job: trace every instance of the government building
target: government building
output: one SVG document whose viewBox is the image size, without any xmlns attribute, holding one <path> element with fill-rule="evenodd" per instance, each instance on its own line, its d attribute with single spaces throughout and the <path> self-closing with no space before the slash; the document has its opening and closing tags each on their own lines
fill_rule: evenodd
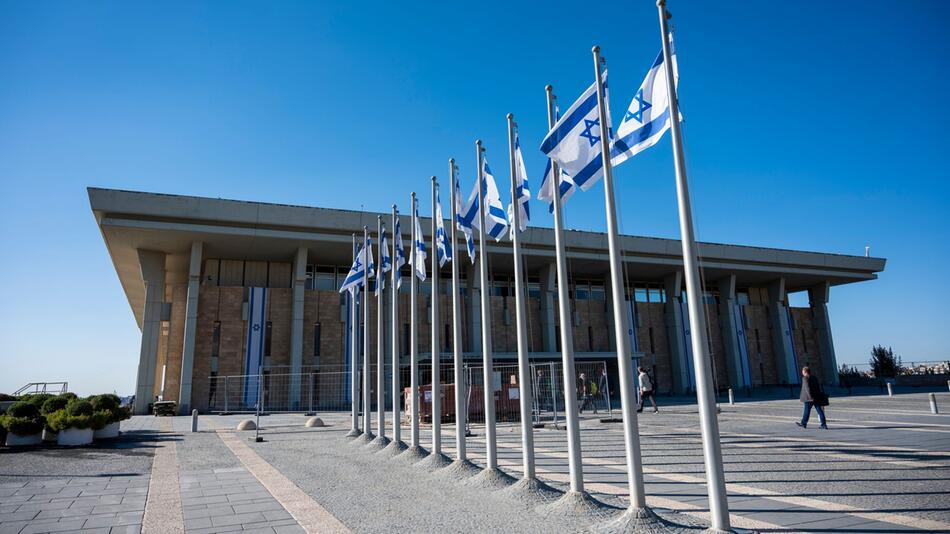
<svg viewBox="0 0 950 534">
<path fill-rule="evenodd" d="M 92 188 L 88 188 L 89 202 L 132 312 L 142 332 L 136 387 L 135 412 L 143 414 L 154 399 L 175 400 L 183 413 L 215 409 L 221 377 L 257 374 L 247 366 L 252 289 L 267 288 L 260 361 L 266 372 L 295 376 L 348 369 L 348 304 L 338 289 L 353 260 L 353 235 L 369 225 L 374 241 L 378 214 L 390 230 L 391 215 L 333 209 Z M 799 367 L 809 365 L 825 384 L 837 383 L 837 367 L 828 306 L 832 286 L 874 280 L 886 264 L 879 258 L 707 243 L 699 243 L 711 358 L 717 388 L 744 389 L 797 384 Z M 695 390 L 680 241 L 623 235 L 622 244 L 631 339 L 637 364 L 651 370 L 659 393 L 687 394 Z M 565 240 L 570 273 L 571 323 L 577 361 L 604 361 L 614 384 L 617 372 L 606 234 L 567 230 Z M 560 342 L 553 229 L 529 228 L 523 236 L 531 362 L 560 362 Z M 497 364 L 513 363 L 516 358 L 513 268 L 510 241 L 487 244 L 489 258 L 492 347 Z M 472 265 L 459 242 L 463 326 L 462 339 L 466 361 L 481 362 L 478 264 Z M 442 362 L 451 360 L 452 310 L 448 264 L 442 271 L 440 289 Z M 418 344 L 422 361 L 430 359 L 431 276 L 420 286 Z M 399 300 L 402 359 L 408 361 L 409 283 L 403 283 Z M 286 392 L 292 405 L 304 407 L 299 379 L 293 379 Z M 376 359 L 376 303 L 370 298 L 371 358 Z M 808 307 L 790 307 L 788 293 L 808 292 Z M 335 372 L 335 384 L 321 383 L 320 388 L 349 388 L 343 372 Z M 421 223 L 430 252 L 429 219 Z M 402 229 L 410 229 L 409 217 L 402 218 Z"/>
</svg>

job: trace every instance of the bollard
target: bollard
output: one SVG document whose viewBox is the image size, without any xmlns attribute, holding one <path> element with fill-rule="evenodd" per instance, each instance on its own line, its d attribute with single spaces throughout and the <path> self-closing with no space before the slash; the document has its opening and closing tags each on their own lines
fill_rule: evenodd
<svg viewBox="0 0 950 534">
<path fill-rule="evenodd" d="M 889 381 L 886 385 L 889 398 L 893 396 L 893 387 L 891 383 Z"/>
<path fill-rule="evenodd" d="M 930 405 L 931 413 L 934 414 L 938 414 L 938 406 L 937 408 L 936 398 L 934 393 L 930 393 L 929 396 Z"/>
<path fill-rule="evenodd" d="M 728 396 L 730 406 L 735 404 L 734 397 L 734 393 L 732 388 L 728 388 Z"/>
<path fill-rule="evenodd" d="M 192 412 L 192 427 L 191 432 L 194 432 L 193 433 L 198 431 L 198 411 L 199 410 L 195 409 Z"/>
</svg>

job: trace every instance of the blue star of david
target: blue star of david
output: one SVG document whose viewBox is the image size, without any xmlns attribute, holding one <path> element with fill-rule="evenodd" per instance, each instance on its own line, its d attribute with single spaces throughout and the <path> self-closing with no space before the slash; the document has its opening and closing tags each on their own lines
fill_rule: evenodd
<svg viewBox="0 0 950 534">
<path fill-rule="evenodd" d="M 259 331 L 261 328 L 260 324 L 254 324 L 252 328 L 255 331 Z"/>
<path fill-rule="evenodd" d="M 600 137 L 593 134 L 591 130 L 594 126 L 599 126 L 599 118 L 592 121 L 590 120 L 584 119 L 585 125 L 585 130 L 579 136 L 586 138 L 590 142 L 590 146 L 594 146 L 600 141 Z"/>
<path fill-rule="evenodd" d="M 631 118 L 642 124 L 643 112 L 652 107 L 652 104 L 644 100 L 643 95 L 643 89 L 641 88 L 635 96 L 634 99 L 638 104 L 638 109 L 635 113 L 628 110 L 624 120 L 628 120 Z"/>
</svg>

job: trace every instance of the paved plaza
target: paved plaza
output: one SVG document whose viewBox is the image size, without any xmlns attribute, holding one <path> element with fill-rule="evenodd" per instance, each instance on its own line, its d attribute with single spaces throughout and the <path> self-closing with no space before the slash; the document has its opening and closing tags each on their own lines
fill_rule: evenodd
<svg viewBox="0 0 950 534">
<path fill-rule="evenodd" d="M 627 491 L 621 426 L 584 413 L 582 423 L 585 485 L 605 509 L 593 516 L 567 517 L 505 493 L 465 484 L 356 444 L 343 437 L 349 428 L 348 413 L 319 414 L 329 426 L 305 429 L 303 414 L 274 414 L 261 418 L 263 443 L 252 442 L 253 433 L 232 430 L 247 415 L 200 416 L 198 433 L 190 433 L 191 418 L 136 417 L 123 423 L 124 434 L 112 444 L 69 450 L 49 448 L 0 452 L 0 533 L 79 532 L 410 532 L 519 532 L 586 531 L 601 525 L 623 509 Z M 796 428 L 801 406 L 797 400 L 747 400 L 723 406 L 720 420 L 732 526 L 762 532 L 950 532 L 950 417 L 931 414 L 926 393 L 909 393 L 889 398 L 885 395 L 834 397 L 828 411 L 830 430 Z M 661 399 L 660 414 L 645 413 L 639 417 L 648 502 L 674 530 L 701 530 L 708 518 L 696 405 Z M 538 477 L 560 491 L 565 489 L 568 477 L 565 431 L 547 427 L 536 431 Z M 521 469 L 519 426 L 499 423 L 499 465 L 517 479 Z M 485 460 L 482 429 L 476 424 L 469 440 L 469 457 L 479 465 Z M 444 425 L 444 453 L 454 454 L 454 425 Z M 937 393 L 938 403 L 950 410 L 950 393 Z M 429 429 L 422 427 L 422 446 L 430 446 Z"/>
</svg>

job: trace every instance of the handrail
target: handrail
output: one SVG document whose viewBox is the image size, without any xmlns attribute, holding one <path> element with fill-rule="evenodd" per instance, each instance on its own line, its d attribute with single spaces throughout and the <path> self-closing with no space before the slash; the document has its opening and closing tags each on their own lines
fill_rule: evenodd
<svg viewBox="0 0 950 534">
<path fill-rule="evenodd" d="M 19 396 L 25 393 L 33 394 L 42 393 L 55 393 L 60 394 L 68 392 L 68 382 L 64 381 L 58 382 L 30 382 L 13 393 L 14 396 Z M 55 389 L 51 389 L 50 386 L 58 386 L 58 391 Z M 32 391 L 27 391 L 32 389 Z"/>
</svg>

